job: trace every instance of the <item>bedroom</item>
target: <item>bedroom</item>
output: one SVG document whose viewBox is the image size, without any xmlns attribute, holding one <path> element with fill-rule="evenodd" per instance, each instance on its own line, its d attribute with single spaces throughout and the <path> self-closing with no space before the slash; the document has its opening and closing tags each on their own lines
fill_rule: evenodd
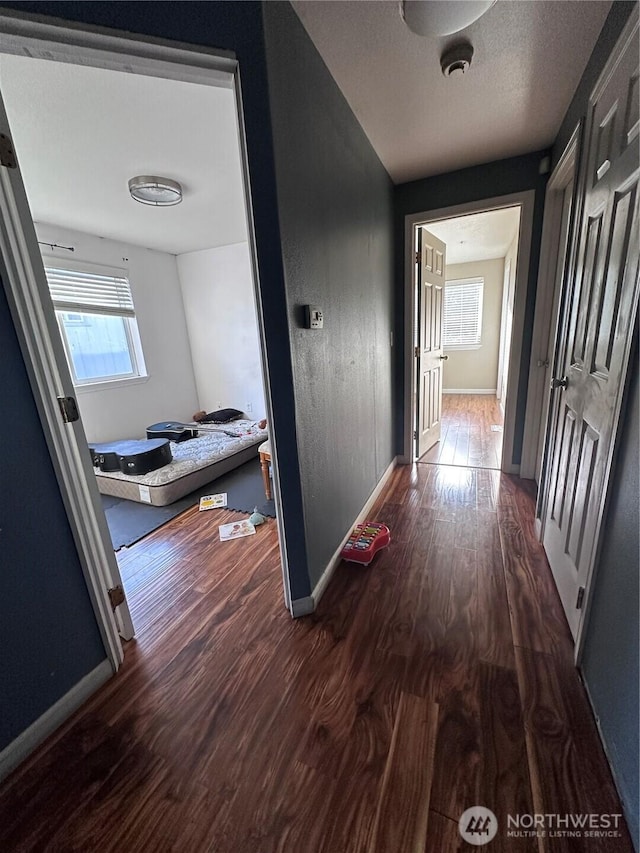
<svg viewBox="0 0 640 853">
<path fill-rule="evenodd" d="M 195 411 L 234 407 L 244 412 L 248 424 L 260 421 L 266 415 L 261 358 L 247 229 L 233 90 L 32 58 L 1 55 L 0 80 L 45 266 L 77 273 L 121 276 L 130 288 L 134 315 L 123 318 L 100 315 L 99 341 L 109 340 L 110 351 L 97 358 L 75 350 L 69 358 L 85 433 L 89 443 L 144 438 L 147 426 L 165 420 L 190 422 Z M 138 174 L 168 175 L 182 185 L 185 203 L 165 208 L 136 203 L 129 195 L 127 180 Z M 67 353 L 85 341 L 86 316 L 69 310 L 57 313 Z M 191 133 L 196 115 L 203 132 Z M 262 483 L 255 441 L 257 480 Z"/>
</svg>

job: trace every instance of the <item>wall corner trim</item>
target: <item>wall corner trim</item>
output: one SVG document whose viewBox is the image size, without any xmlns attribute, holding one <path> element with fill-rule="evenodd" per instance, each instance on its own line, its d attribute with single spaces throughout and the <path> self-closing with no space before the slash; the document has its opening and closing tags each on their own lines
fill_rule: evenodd
<svg viewBox="0 0 640 853">
<path fill-rule="evenodd" d="M 296 618 L 311 614 L 315 609 L 315 605 L 313 595 L 302 598 L 292 600 L 291 605 L 291 615 Z"/>
<path fill-rule="evenodd" d="M 354 526 L 365 520 L 381 492 L 398 463 L 398 458 L 394 457 L 382 476 L 360 512 L 350 526 L 348 531 L 324 570 L 311 595 L 304 598 L 293 600 L 291 606 L 291 611 L 294 618 L 314 612 L 329 583 L 334 571 L 341 559 L 340 554 L 350 535 Z"/>
<path fill-rule="evenodd" d="M 58 728 L 97 690 L 115 674 L 110 660 L 106 659 L 85 676 L 3 750 L 0 754 L 0 782 L 36 749 L 42 742 Z"/>
</svg>

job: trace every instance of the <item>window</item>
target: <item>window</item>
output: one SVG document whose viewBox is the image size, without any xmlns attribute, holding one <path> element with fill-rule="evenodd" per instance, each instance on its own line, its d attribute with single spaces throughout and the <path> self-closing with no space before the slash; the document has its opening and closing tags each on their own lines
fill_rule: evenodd
<svg viewBox="0 0 640 853">
<path fill-rule="evenodd" d="M 481 347 L 483 288 L 484 282 L 482 278 L 447 281 L 445 286 L 444 303 L 443 334 L 443 347 L 450 349 L 473 349 Z"/>
<path fill-rule="evenodd" d="M 129 281 L 124 271 L 65 261 L 62 267 L 57 259 L 45 260 L 45 270 L 51 295 L 74 384 L 78 386 L 145 376 L 146 372 Z"/>
</svg>

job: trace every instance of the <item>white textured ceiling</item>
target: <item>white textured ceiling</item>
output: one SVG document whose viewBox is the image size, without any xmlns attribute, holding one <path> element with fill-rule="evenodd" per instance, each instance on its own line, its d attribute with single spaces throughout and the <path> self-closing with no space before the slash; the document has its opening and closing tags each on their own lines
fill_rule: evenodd
<svg viewBox="0 0 640 853">
<path fill-rule="evenodd" d="M 446 265 L 500 258 L 504 257 L 518 229 L 520 213 L 519 207 L 512 207 L 503 209 L 458 217 L 427 224 L 426 229 L 446 244 Z"/>
<path fill-rule="evenodd" d="M 481 18 L 459 34 L 440 39 L 421 37 L 410 31 L 401 19 L 397 0 L 345 0 L 336 3 L 320 0 L 294 0 L 293 6 L 394 182 L 398 183 L 541 149 L 552 144 L 612 3 L 589 0 L 500 0 Z M 464 76 L 445 78 L 440 70 L 440 57 L 445 47 L 463 37 L 471 41 L 475 51 L 471 67 Z"/>
<path fill-rule="evenodd" d="M 0 60 L 0 85 L 34 221 L 50 223 L 175 254 L 238 242 L 247 238 L 233 90 L 24 57 L 1 55 Z M 180 181 L 184 190 L 183 202 L 175 207 L 157 208 L 133 202 L 128 192 L 127 179 L 139 174 L 164 176 Z"/>
</svg>

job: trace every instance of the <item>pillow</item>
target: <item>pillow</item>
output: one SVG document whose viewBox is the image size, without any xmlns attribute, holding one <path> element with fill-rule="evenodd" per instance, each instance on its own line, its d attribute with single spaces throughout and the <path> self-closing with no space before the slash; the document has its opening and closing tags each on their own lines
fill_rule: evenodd
<svg viewBox="0 0 640 853">
<path fill-rule="evenodd" d="M 220 424 L 227 423 L 242 416 L 244 412 L 231 408 L 226 408 L 208 413 L 197 413 L 201 416 L 196 419 L 202 423 L 211 423 Z"/>
</svg>

